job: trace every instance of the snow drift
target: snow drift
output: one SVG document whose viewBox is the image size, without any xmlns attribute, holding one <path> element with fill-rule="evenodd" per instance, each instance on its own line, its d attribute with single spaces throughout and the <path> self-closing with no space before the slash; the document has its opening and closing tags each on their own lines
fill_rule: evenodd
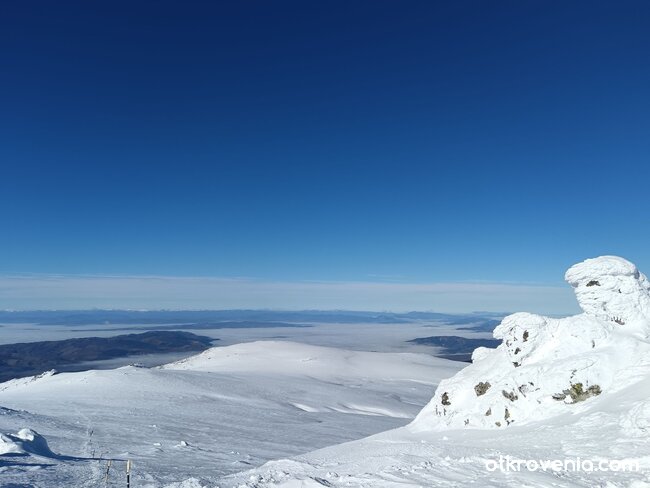
<svg viewBox="0 0 650 488">
<path fill-rule="evenodd" d="M 494 330 L 494 337 L 503 341 L 496 349 L 478 348 L 472 356 L 473 363 L 452 377 L 440 383 L 433 398 L 410 426 L 415 430 L 441 430 L 460 427 L 485 428 L 503 428 L 513 423 L 520 424 L 543 419 L 569 411 L 576 413 L 588 403 L 613 395 L 635 382 L 650 363 L 650 282 L 633 264 L 619 257 L 603 256 L 576 264 L 567 271 L 565 279 L 574 289 L 578 302 L 584 313 L 566 318 L 558 319 L 526 313 L 516 313 L 505 318 Z"/>
<path fill-rule="evenodd" d="M 32 429 L 25 428 L 14 434 L 0 434 L 0 455 L 34 455 L 46 457 L 56 457 L 50 449 L 45 438 Z"/>
</svg>

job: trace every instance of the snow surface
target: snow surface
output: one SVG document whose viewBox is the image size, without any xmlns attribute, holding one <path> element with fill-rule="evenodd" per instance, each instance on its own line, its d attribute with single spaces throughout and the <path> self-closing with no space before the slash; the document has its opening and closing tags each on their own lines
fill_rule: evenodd
<svg viewBox="0 0 650 488">
<path fill-rule="evenodd" d="M 0 434 L 0 455 L 13 454 L 23 455 L 34 454 L 40 456 L 52 457 L 56 456 L 50 450 L 44 437 L 32 430 L 26 428 L 21 430 L 14 434 Z"/>
<path fill-rule="evenodd" d="M 123 475 L 125 459 L 134 459 L 134 486 L 200 486 L 198 480 L 214 480 L 224 475 L 259 465 L 273 458 L 291 456 L 404 425 L 410 421 L 430 398 L 438 382 L 456 372 L 463 364 L 422 354 L 359 352 L 279 341 L 261 341 L 211 349 L 194 357 L 158 368 L 123 367 L 119 369 L 55 374 L 50 373 L 0 384 L 0 405 L 6 407 L 0 416 L 0 432 L 13 432 L 24 427 L 30 427 L 45 435 L 54 450 L 68 457 L 39 455 L 22 456 L 20 462 L 0 454 L 0 483 L 32 483 L 36 486 L 100 486 L 107 462 L 98 458 L 114 459 L 114 476 Z M 11 436 L 6 436 L 8 449 L 20 449 Z"/>
<path fill-rule="evenodd" d="M 432 379 L 428 376 L 428 369 L 434 365 L 444 364 L 451 367 L 450 372 L 456 370 L 456 363 L 444 362 L 426 355 L 410 353 L 391 353 L 379 354 L 374 352 L 352 351 L 302 344 L 289 343 L 285 341 L 263 341 L 265 342 L 243 343 L 223 348 L 217 347 L 209 349 L 199 354 L 161 367 L 166 370 L 184 370 L 210 372 L 241 372 L 256 373 L 261 371 L 267 374 L 279 374 L 291 376 L 306 376 L 327 380 L 338 378 L 349 380 L 358 379 L 388 381 L 418 381 L 430 384 Z"/>
</svg>

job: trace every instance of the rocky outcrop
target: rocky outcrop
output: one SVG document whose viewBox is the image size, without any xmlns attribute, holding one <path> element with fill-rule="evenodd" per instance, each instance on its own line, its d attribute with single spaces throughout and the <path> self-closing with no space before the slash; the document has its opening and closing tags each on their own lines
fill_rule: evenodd
<svg viewBox="0 0 650 488">
<path fill-rule="evenodd" d="M 630 262 L 619 257 L 611 256 L 604 256 L 596 259 L 589 259 L 573 266 L 568 270 L 565 276 L 566 281 L 573 286 L 579 304 L 586 314 L 630 329 L 634 327 L 645 330 L 650 322 L 650 281 Z"/>
<path fill-rule="evenodd" d="M 566 272 L 566 280 L 574 289 L 583 314 L 559 319 L 527 313 L 517 313 L 504 318 L 492 335 L 503 342 L 495 349 L 478 348 L 473 352 L 471 364 L 451 378 L 441 382 L 433 398 L 411 425 L 411 429 L 442 429 L 460 427 L 503 428 L 514 423 L 520 424 L 544 419 L 576 408 L 628 386 L 641 366 L 646 367 L 650 357 L 650 282 L 633 264 L 619 257 L 603 256 L 574 265 Z"/>
</svg>

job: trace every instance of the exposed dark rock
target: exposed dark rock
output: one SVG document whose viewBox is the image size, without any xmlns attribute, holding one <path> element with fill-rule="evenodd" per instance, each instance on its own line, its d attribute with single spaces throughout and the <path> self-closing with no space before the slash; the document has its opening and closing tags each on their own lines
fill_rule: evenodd
<svg viewBox="0 0 650 488">
<path fill-rule="evenodd" d="M 489 389 L 492 385 L 488 382 L 479 382 L 474 388 L 475 392 L 477 396 L 481 396 L 485 394 Z"/>
<path fill-rule="evenodd" d="M 451 403 L 449 399 L 449 396 L 447 392 L 444 392 L 441 397 L 441 401 L 442 405 L 448 406 L 452 404 Z"/>
<path fill-rule="evenodd" d="M 518 396 L 513 392 L 508 392 L 504 390 L 502 390 L 502 395 L 507 399 L 513 402 L 517 400 L 518 398 Z"/>
<path fill-rule="evenodd" d="M 583 401 L 594 396 L 600 395 L 602 391 L 599 385 L 593 385 L 584 390 L 582 383 L 571 384 L 570 389 L 566 389 L 559 393 L 554 394 L 552 398 L 559 401 L 564 400 L 568 397 L 575 403 Z"/>
</svg>

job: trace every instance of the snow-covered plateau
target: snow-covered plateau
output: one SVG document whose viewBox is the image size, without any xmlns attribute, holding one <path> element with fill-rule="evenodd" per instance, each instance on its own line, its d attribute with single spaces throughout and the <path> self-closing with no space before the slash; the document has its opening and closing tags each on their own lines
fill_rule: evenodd
<svg viewBox="0 0 650 488">
<path fill-rule="evenodd" d="M 619 257 L 605 256 L 578 263 L 565 273 L 584 313 L 561 319 L 523 313 L 509 315 L 494 329 L 494 337 L 503 341 L 496 349 L 477 348 L 470 366 L 415 353 L 355 352 L 287 342 L 258 342 L 211 349 L 193 357 L 157 368 L 128 368 L 42 376 L 0 383 L 0 431 L 5 432 L 0 443 L 0 482 L 4 486 L 102 486 L 108 459 L 113 458 L 113 470 L 123 470 L 123 459 L 134 459 L 134 486 L 187 488 L 458 487 L 570 487 L 650 488 L 650 281 L 631 263 Z M 120 478 L 111 476 L 109 486 L 122 486 Z"/>
</svg>

